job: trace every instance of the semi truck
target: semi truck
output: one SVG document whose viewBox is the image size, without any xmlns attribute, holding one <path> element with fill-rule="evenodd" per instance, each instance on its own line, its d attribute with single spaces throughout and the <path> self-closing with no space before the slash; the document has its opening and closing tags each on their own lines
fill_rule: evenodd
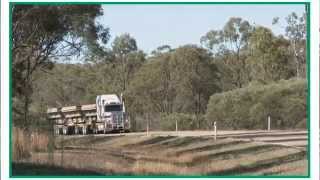
<svg viewBox="0 0 320 180">
<path fill-rule="evenodd" d="M 54 133 L 57 135 L 61 134 L 65 135 L 70 134 L 77 134 L 102 133 L 115 132 L 113 131 L 122 132 L 126 132 L 130 131 L 130 122 L 127 116 L 123 99 L 122 94 L 121 94 L 120 98 L 115 94 L 105 94 L 103 95 L 98 95 L 96 98 L 96 104 L 90 104 L 53 108 L 47 108 L 47 114 L 48 120 L 52 122 L 53 126 Z"/>
</svg>

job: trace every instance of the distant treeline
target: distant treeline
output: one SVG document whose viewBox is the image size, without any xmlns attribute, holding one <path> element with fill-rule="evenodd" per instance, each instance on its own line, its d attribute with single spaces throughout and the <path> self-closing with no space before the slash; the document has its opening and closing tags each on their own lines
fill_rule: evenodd
<svg viewBox="0 0 320 180">
<path fill-rule="evenodd" d="M 219 127 L 226 129 L 258 129 L 265 128 L 267 115 L 271 116 L 273 128 L 305 128 L 307 83 L 306 79 L 306 17 L 304 13 L 301 17 L 294 13 L 290 14 L 286 19 L 285 30 L 285 35 L 276 35 L 268 28 L 252 24 L 241 18 L 230 18 L 222 29 L 210 31 L 200 38 L 201 46 L 191 44 L 173 48 L 167 45 L 161 46 L 148 55 L 139 49 L 135 38 L 127 33 L 116 37 L 109 49 L 102 45 L 108 43 L 110 36 L 109 29 L 94 23 L 94 19 L 102 14 L 101 7 L 97 6 L 93 9 L 84 9 L 80 6 L 56 6 L 52 7 L 40 6 L 14 8 L 13 19 L 14 30 L 13 67 L 14 76 L 13 111 L 15 126 L 29 127 L 34 126 L 44 126 L 48 124 L 46 120 L 46 108 L 81 104 L 94 103 L 96 95 L 114 93 L 118 94 L 123 93 L 129 116 L 134 130 L 142 130 L 146 128 L 146 122 L 149 121 L 151 129 L 171 130 L 175 128 L 175 122 L 179 121 L 179 129 L 209 129 L 214 121 L 218 121 Z M 24 11 L 34 11 L 33 15 L 22 15 Z M 278 18 L 273 19 L 274 26 L 278 25 Z M 32 31 L 27 28 L 38 27 L 37 31 Z M 24 23 L 29 23 L 42 26 L 32 26 Z M 47 16 L 51 21 L 42 19 Z M 60 21 L 63 14 L 65 21 Z M 50 12 L 50 16 L 42 15 Z"/>
</svg>

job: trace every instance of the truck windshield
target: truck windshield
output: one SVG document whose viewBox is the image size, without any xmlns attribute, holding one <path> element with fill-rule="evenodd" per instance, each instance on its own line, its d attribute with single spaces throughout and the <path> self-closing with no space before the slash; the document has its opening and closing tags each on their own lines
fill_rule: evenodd
<svg viewBox="0 0 320 180">
<path fill-rule="evenodd" d="M 118 111 L 122 111 L 122 106 L 120 105 L 106 105 L 105 108 L 105 112 Z"/>
</svg>

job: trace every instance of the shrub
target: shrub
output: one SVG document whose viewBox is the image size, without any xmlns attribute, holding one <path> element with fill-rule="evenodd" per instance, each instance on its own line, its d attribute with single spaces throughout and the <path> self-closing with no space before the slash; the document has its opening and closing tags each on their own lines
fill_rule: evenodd
<svg viewBox="0 0 320 180">
<path fill-rule="evenodd" d="M 231 91 L 212 95 L 208 104 L 206 116 L 206 121 L 210 122 L 217 121 L 219 128 L 226 129 L 265 129 L 267 126 L 267 118 L 270 114 L 271 120 L 271 127 L 275 129 L 302 128 L 306 128 L 307 104 L 306 98 L 307 94 L 307 81 L 300 79 L 296 80 L 284 80 L 268 85 L 254 85 Z"/>
<path fill-rule="evenodd" d="M 202 116 L 201 115 L 198 119 L 198 122 L 196 116 L 192 114 L 180 113 L 173 113 L 171 114 L 161 114 L 160 124 L 161 128 L 161 130 L 175 130 L 176 126 L 176 120 L 178 123 L 178 130 L 193 130 L 197 128 L 198 126 L 199 121 L 202 122 L 204 121 L 204 117 Z"/>
</svg>

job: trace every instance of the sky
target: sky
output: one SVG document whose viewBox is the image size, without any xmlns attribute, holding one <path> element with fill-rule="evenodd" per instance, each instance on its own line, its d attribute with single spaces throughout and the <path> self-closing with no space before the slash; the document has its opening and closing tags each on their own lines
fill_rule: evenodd
<svg viewBox="0 0 320 180">
<path fill-rule="evenodd" d="M 104 15 L 97 19 L 98 22 L 110 28 L 111 36 L 111 43 L 115 37 L 127 32 L 136 39 L 138 48 L 148 53 L 162 45 L 169 45 L 174 48 L 187 44 L 196 44 L 200 45 L 200 38 L 209 31 L 214 29 L 217 30 L 222 29 L 224 25 L 230 17 L 240 17 L 250 22 L 251 24 L 260 25 L 270 28 L 276 34 L 284 34 L 285 19 L 290 13 L 295 12 L 300 16 L 305 10 L 305 6 L 300 4 L 290 5 L 285 4 L 271 5 L 217 5 L 212 4 L 204 5 L 191 5 L 102 5 Z M 280 17 L 280 25 L 276 26 L 272 25 L 272 19 L 275 17 Z"/>
</svg>

